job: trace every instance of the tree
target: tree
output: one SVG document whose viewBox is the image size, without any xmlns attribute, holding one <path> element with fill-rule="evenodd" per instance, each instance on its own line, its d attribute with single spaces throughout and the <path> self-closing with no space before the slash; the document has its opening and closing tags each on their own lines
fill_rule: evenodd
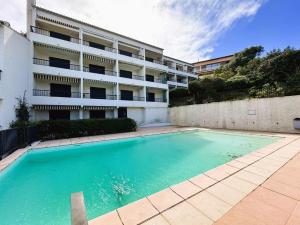
<svg viewBox="0 0 300 225">
<path fill-rule="evenodd" d="M 11 123 L 10 126 L 13 127 L 21 127 L 26 126 L 29 124 L 30 112 L 30 108 L 26 98 L 26 92 L 25 90 L 23 97 L 19 97 L 15 99 L 17 99 L 17 106 L 15 107 L 15 111 L 17 120 Z"/>
</svg>

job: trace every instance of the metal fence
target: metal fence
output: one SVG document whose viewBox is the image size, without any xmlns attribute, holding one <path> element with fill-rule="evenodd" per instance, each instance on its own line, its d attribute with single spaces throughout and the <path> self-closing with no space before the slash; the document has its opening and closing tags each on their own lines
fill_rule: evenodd
<svg viewBox="0 0 300 225">
<path fill-rule="evenodd" d="M 22 148 L 32 143 L 37 140 L 37 128 L 33 126 L 29 127 L 21 128 L 14 128 L 0 131 L 0 160 L 12 153 L 16 150 L 20 148 Z"/>
</svg>

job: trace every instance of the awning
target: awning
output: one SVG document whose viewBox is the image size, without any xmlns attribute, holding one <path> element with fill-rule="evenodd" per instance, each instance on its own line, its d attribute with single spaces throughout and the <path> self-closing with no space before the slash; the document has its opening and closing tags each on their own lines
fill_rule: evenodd
<svg viewBox="0 0 300 225">
<path fill-rule="evenodd" d="M 61 82 L 74 83 L 79 83 L 80 81 L 80 79 L 76 78 L 67 77 L 51 75 L 36 73 L 35 72 L 34 77 L 35 79 L 46 80 L 57 81 Z"/>
<path fill-rule="evenodd" d="M 34 45 L 38 47 L 41 47 L 49 49 L 53 49 L 57 51 L 63 52 L 67 52 L 69 53 L 78 55 L 79 53 L 80 52 L 76 51 L 60 47 L 58 47 L 54 46 L 41 43 L 34 42 Z"/>
<path fill-rule="evenodd" d="M 79 110 L 80 108 L 80 106 L 74 105 L 76 106 L 72 105 L 68 106 L 69 105 L 33 105 L 32 108 L 36 110 Z"/>
<path fill-rule="evenodd" d="M 102 63 L 114 64 L 115 60 L 109 59 L 102 57 L 92 55 L 84 54 L 83 53 L 83 58 L 95 61 Z"/>
<path fill-rule="evenodd" d="M 116 107 L 110 106 L 83 106 L 83 109 L 86 110 L 112 110 L 116 109 Z"/>
<path fill-rule="evenodd" d="M 84 79 L 84 83 L 95 83 L 93 84 L 97 83 L 102 84 L 100 83 L 105 84 L 111 84 L 115 85 L 118 83 L 114 82 L 101 80 L 86 79 Z"/>
</svg>

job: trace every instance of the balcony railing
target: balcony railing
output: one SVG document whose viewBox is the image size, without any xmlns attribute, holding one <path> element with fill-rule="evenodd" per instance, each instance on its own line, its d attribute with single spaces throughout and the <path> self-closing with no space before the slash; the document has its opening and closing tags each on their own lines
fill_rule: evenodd
<svg viewBox="0 0 300 225">
<path fill-rule="evenodd" d="M 139 59 L 144 60 L 144 56 L 132 53 L 131 52 L 129 56 L 129 54 L 125 54 L 121 52 L 123 51 L 119 50 L 119 54 L 124 55 L 130 57 Z"/>
<path fill-rule="evenodd" d="M 60 91 L 57 90 L 53 91 L 49 90 L 33 89 L 33 96 L 37 96 L 52 97 L 59 97 L 76 98 L 80 98 L 80 92 L 76 92 Z"/>
<path fill-rule="evenodd" d="M 34 58 L 33 59 L 33 63 L 39 65 L 54 67 L 73 70 L 79 71 L 80 69 L 80 65 L 71 64 L 67 63 L 59 63 L 55 65 L 51 65 L 49 60 Z"/>
<path fill-rule="evenodd" d="M 108 70 L 104 70 L 104 72 L 102 73 L 94 71 L 91 71 L 89 67 L 85 67 L 84 65 L 83 70 L 85 72 L 87 72 L 100 74 L 112 76 L 117 76 L 117 72 Z"/>
<path fill-rule="evenodd" d="M 119 100 L 132 101 L 145 101 L 145 98 L 144 97 L 134 96 L 132 98 L 128 97 L 128 98 L 120 96 L 119 95 Z"/>
<path fill-rule="evenodd" d="M 146 60 L 146 61 L 158 64 L 162 64 L 164 63 L 160 60 L 152 59 L 154 60 L 150 59 L 152 60 L 148 59 L 147 60 L 147 56 L 145 60 Z"/>
<path fill-rule="evenodd" d="M 98 49 L 111 52 L 116 53 L 117 53 L 117 49 L 107 46 L 103 46 L 103 50 L 102 48 L 96 48 Z M 97 47 L 91 46 L 89 41 L 83 40 L 83 45 L 89 46 L 90 47 L 95 48 Z"/>
<path fill-rule="evenodd" d="M 83 98 L 96 99 L 102 99 L 111 100 L 115 100 L 117 99 L 117 95 L 106 95 L 95 97 L 96 96 L 91 96 L 91 93 L 83 93 Z"/>
<path fill-rule="evenodd" d="M 121 73 L 120 76 L 120 77 L 125 78 L 139 80 L 144 80 L 144 76 L 137 75 L 133 75 L 130 77 L 124 76 L 123 77 Z"/>
<path fill-rule="evenodd" d="M 147 98 L 147 102 L 166 102 L 168 101 L 164 98 L 159 98 L 151 99 Z"/>
<path fill-rule="evenodd" d="M 154 80 L 146 79 L 146 81 L 150 82 L 159 83 L 166 84 L 167 82 L 165 78 L 155 78 Z"/>
<path fill-rule="evenodd" d="M 31 32 L 47 36 L 55 38 L 66 41 L 68 41 L 79 44 L 80 43 L 80 39 L 78 39 L 78 38 L 67 35 L 68 36 L 70 37 L 70 40 L 63 39 L 56 37 L 51 36 L 51 31 L 41 28 L 37 27 L 31 26 Z M 65 35 L 64 33 L 63 35 Z"/>
</svg>

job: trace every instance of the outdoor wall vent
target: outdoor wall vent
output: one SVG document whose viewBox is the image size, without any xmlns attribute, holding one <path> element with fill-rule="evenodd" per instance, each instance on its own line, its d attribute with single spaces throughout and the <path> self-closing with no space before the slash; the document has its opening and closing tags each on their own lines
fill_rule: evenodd
<svg viewBox="0 0 300 225">
<path fill-rule="evenodd" d="M 294 128 L 296 129 L 300 129 L 300 118 L 295 118 L 293 122 Z"/>
</svg>

